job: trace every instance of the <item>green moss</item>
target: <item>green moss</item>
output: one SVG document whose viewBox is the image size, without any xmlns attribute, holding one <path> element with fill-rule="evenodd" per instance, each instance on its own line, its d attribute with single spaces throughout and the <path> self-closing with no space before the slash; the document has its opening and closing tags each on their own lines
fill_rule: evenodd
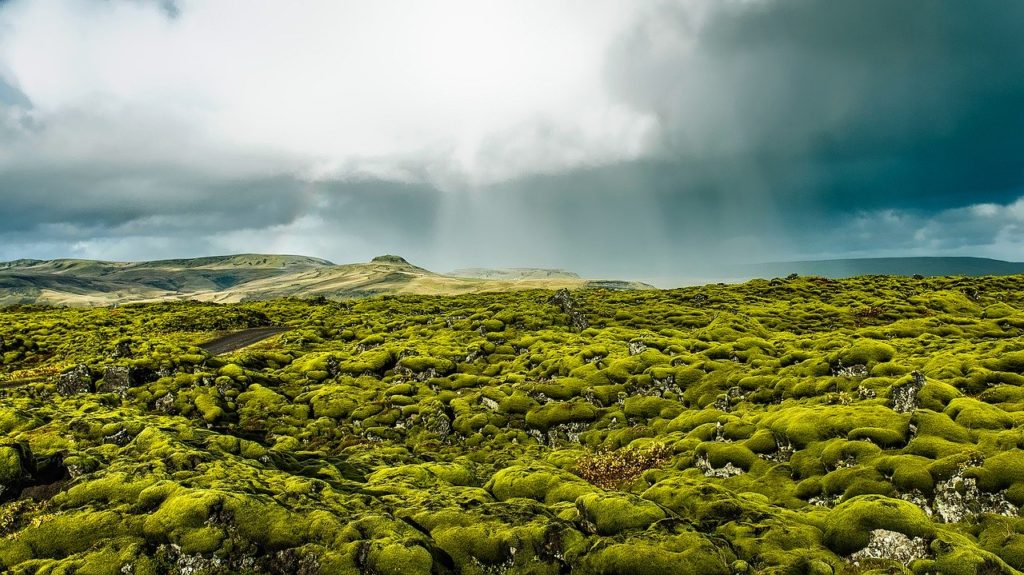
<svg viewBox="0 0 1024 575">
<path fill-rule="evenodd" d="M 683 409 L 681 405 L 677 402 L 658 397 L 644 396 L 627 397 L 623 408 L 626 415 L 631 416 L 649 418 L 662 417 L 670 419 L 677 416 Z"/>
<path fill-rule="evenodd" d="M 16 447 L 8 446 L 0 446 L 0 497 L 4 494 L 3 492 L 14 487 L 22 478 L 25 474 L 21 461 L 21 457 L 19 451 Z"/>
<path fill-rule="evenodd" d="M 48 558 L 60 558 L 84 551 L 92 546 L 94 542 L 129 534 L 135 529 L 133 522 L 127 522 L 119 515 L 110 511 L 96 511 L 49 517 L 21 532 L 17 540 L 0 543 L 0 560 L 10 565 L 15 565 L 31 557 Z"/>
<path fill-rule="evenodd" d="M 873 366 L 874 364 L 888 362 L 892 360 L 896 355 L 896 351 L 892 346 L 882 342 L 871 340 L 859 340 L 839 354 L 838 358 L 844 366 L 863 365 Z"/>
<path fill-rule="evenodd" d="M 514 498 L 527 498 L 551 504 L 561 501 L 574 502 L 581 494 L 597 491 L 594 487 L 572 474 L 554 467 L 533 465 L 529 466 L 511 466 L 497 472 L 484 487 L 498 499 L 503 501 Z"/>
<path fill-rule="evenodd" d="M 381 575 L 430 575 L 433 561 L 429 551 L 418 545 L 401 543 L 373 542 L 367 556 L 367 564 L 373 573 Z"/>
<path fill-rule="evenodd" d="M 1024 450 L 1018 449 L 1012 449 L 995 455 L 985 460 L 980 469 L 968 474 L 978 478 L 979 487 L 986 491 L 995 492 L 1010 488 L 1024 483 Z M 1018 500 L 1017 504 L 1022 503 Z"/>
<path fill-rule="evenodd" d="M 687 550 L 679 551 L 667 549 L 662 545 L 644 542 L 613 544 L 587 555 L 584 565 L 587 572 L 597 575 L 725 575 L 730 573 L 727 560 L 720 551 L 705 541 Z"/>
<path fill-rule="evenodd" d="M 258 572 L 311 570 L 313 556 L 322 573 L 646 573 L 821 573 L 871 570 L 884 564 L 848 566 L 836 542 L 856 541 L 873 527 L 925 531 L 912 511 L 879 504 L 914 492 L 930 498 L 937 483 L 963 474 L 1015 504 L 1024 503 L 1024 370 L 1021 278 L 857 278 L 839 281 L 802 277 L 659 291 L 578 290 L 572 293 L 591 326 L 577 333 L 543 290 L 439 297 L 408 295 L 337 301 L 277 300 L 220 305 L 178 302 L 86 309 L 0 307 L 0 446 L 16 446 L 19 461 L 0 448 L 0 483 L 19 482 L 0 495 L 0 571 L 24 575 L 116 574 L 128 563 L 141 575 L 167 571 L 169 545 L 236 565 L 241 556 Z M 970 522 L 944 526 L 933 516 L 932 558 L 911 563 L 912 572 L 1005 572 L 1021 564 L 1020 519 L 981 513 Z M 106 393 L 56 395 L 54 378 L 80 364 L 96 379 L 113 363 L 166 375 L 142 378 L 122 396 Z M 287 325 L 295 329 L 265 343 L 225 357 L 212 357 L 194 346 L 222 331 L 245 325 Z M 910 413 L 892 412 L 889 393 L 915 370 L 928 376 Z M 747 472 L 724 478 L 704 474 L 710 466 L 736 465 Z M 808 503 L 814 497 L 841 502 L 835 509 Z M 591 475 L 581 463 L 598 462 Z"/>
<path fill-rule="evenodd" d="M 577 499 L 576 504 L 583 521 L 597 533 L 603 535 L 612 535 L 626 531 L 638 529 L 645 529 L 655 522 L 665 518 L 666 514 L 658 505 L 631 494 L 603 493 L 586 493 Z"/>
<path fill-rule="evenodd" d="M 853 440 L 864 440 L 869 441 L 882 448 L 895 448 L 904 445 L 906 441 L 904 434 L 896 430 L 888 428 L 872 427 L 864 427 L 851 430 L 848 435 L 848 439 Z"/>
<path fill-rule="evenodd" d="M 824 534 L 824 543 L 837 554 L 847 555 L 867 546 L 871 530 L 882 529 L 899 532 L 911 537 L 932 537 L 935 531 L 933 524 L 921 509 L 912 503 L 905 501 L 877 495 L 863 495 L 852 498 L 833 509 L 826 520 Z"/>
<path fill-rule="evenodd" d="M 534 427 L 545 430 L 553 426 L 566 423 L 587 422 L 595 420 L 598 412 L 592 404 L 580 401 L 574 402 L 552 402 L 533 410 L 526 414 L 526 423 Z"/>
<path fill-rule="evenodd" d="M 758 459 L 756 455 L 748 448 L 743 445 L 735 443 L 709 442 L 704 442 L 695 450 L 698 456 L 706 457 L 713 468 L 722 468 L 727 464 L 731 464 L 746 471 L 750 470 Z"/>
<path fill-rule="evenodd" d="M 1006 429 L 1012 427 L 1014 422 L 1010 416 L 998 408 L 972 398 L 962 397 L 951 401 L 944 412 L 958 424 L 969 429 L 987 429 L 991 430 Z"/>
</svg>

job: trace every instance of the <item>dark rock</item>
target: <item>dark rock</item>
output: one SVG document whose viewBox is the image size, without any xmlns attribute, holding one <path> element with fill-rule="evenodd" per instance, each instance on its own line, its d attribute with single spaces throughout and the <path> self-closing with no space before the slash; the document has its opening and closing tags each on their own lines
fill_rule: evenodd
<svg viewBox="0 0 1024 575">
<path fill-rule="evenodd" d="M 105 371 L 100 388 L 103 392 L 115 393 L 123 397 L 127 394 L 127 390 L 131 387 L 131 379 L 130 368 L 126 366 L 108 366 Z"/>
<path fill-rule="evenodd" d="M 115 393 L 123 397 L 127 394 L 127 390 L 131 387 L 136 387 L 156 380 L 157 376 L 164 377 L 159 373 L 149 369 L 114 365 L 116 366 L 107 366 L 99 389 L 104 392 L 111 393 Z"/>
<path fill-rule="evenodd" d="M 131 357 L 133 353 L 132 348 L 131 350 L 130 342 L 126 341 L 121 341 L 116 344 L 112 353 L 112 358 L 122 358 Z"/>
<path fill-rule="evenodd" d="M 563 312 L 569 316 L 569 326 L 577 331 L 583 331 L 589 327 L 589 323 L 584 314 L 581 310 L 579 304 L 572 296 L 568 289 L 563 288 L 548 300 L 549 304 L 558 305 Z"/>
<path fill-rule="evenodd" d="M 80 364 L 69 370 L 59 375 L 56 388 L 57 392 L 62 395 L 72 395 L 84 393 L 89 393 L 95 390 L 92 377 L 89 369 L 86 365 Z"/>
<path fill-rule="evenodd" d="M 326 360 L 325 364 L 327 373 L 329 378 L 333 378 L 337 377 L 340 373 L 340 363 L 338 359 L 334 356 L 329 356 Z"/>
<path fill-rule="evenodd" d="M 396 255 L 386 254 L 385 255 L 377 256 L 372 259 L 370 263 L 382 263 L 402 265 L 410 265 L 408 261 L 401 257 Z"/>
</svg>

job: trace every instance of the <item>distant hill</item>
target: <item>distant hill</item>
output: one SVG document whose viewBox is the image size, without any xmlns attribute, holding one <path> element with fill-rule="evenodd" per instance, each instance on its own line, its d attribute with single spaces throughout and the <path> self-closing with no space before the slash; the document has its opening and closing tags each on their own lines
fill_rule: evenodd
<svg viewBox="0 0 1024 575">
<path fill-rule="evenodd" d="M 972 276 L 1024 274 L 1024 262 L 1010 262 L 986 258 L 964 257 L 892 257 L 888 258 L 866 258 L 777 262 L 730 266 L 723 269 L 723 276 L 740 278 L 763 277 L 782 277 L 794 273 L 801 275 L 813 275 L 837 279 L 864 275 L 935 276 Z"/>
<path fill-rule="evenodd" d="M 126 302 L 183 299 L 228 302 L 286 297 L 322 297 L 337 299 L 389 294 L 451 294 L 530 289 L 589 288 L 618 289 L 654 289 L 646 284 L 616 280 L 600 281 L 585 280 L 570 272 L 496 275 L 492 277 L 459 277 L 431 272 L 394 255 L 378 256 L 368 263 L 337 265 L 324 259 L 287 255 L 241 254 L 225 256 L 139 262 L 117 262 L 69 259 L 47 260 L 18 260 L 0 263 L 0 305 L 38 303 L 69 305 L 107 305 Z"/>
<path fill-rule="evenodd" d="M 484 279 L 522 280 L 527 279 L 580 279 L 580 276 L 573 272 L 559 269 L 533 268 L 505 268 L 499 269 L 477 268 L 464 268 L 451 271 L 447 275 L 457 277 Z"/>
</svg>

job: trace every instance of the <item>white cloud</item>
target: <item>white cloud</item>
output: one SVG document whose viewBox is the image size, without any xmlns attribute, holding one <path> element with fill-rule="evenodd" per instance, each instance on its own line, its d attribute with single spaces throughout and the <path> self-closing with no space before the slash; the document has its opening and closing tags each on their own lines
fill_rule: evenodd
<svg viewBox="0 0 1024 575">
<path fill-rule="evenodd" d="M 69 0 L 14 0 L 0 9 L 0 69 L 33 102 L 32 116 L 45 130 L 19 146 L 26 158 L 93 160 L 94 155 L 163 158 L 168 161 L 219 165 L 253 155 L 271 158 L 314 179 L 368 175 L 407 180 L 428 178 L 443 184 L 485 184 L 521 175 L 631 159 L 642 154 L 656 124 L 651 117 L 616 103 L 608 95 L 603 70 L 607 49 L 638 12 L 637 3 L 624 0 L 579 1 L 376 0 L 372 2 L 311 1 L 300 3 L 236 0 L 179 1 L 180 13 L 171 19 L 158 3 Z"/>
</svg>

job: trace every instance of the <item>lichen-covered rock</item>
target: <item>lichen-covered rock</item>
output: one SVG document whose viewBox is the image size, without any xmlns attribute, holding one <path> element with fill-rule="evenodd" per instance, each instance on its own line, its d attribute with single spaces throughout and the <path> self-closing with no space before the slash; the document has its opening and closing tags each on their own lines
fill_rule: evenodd
<svg viewBox="0 0 1024 575">
<path fill-rule="evenodd" d="M 1019 508 L 1008 501 L 1003 493 L 989 493 L 979 490 L 976 479 L 972 477 L 966 477 L 962 469 L 949 479 L 936 483 L 934 496 L 931 508 L 945 523 L 956 523 L 970 520 L 975 516 L 982 513 L 992 513 L 1005 516 L 1015 516 L 1019 514 Z"/>
<path fill-rule="evenodd" d="M 628 347 L 628 351 L 629 355 L 638 355 L 648 348 L 642 340 L 640 341 L 633 341 L 629 342 Z"/>
<path fill-rule="evenodd" d="M 130 368 L 126 366 L 109 366 L 105 369 L 100 389 L 105 392 L 115 393 L 124 397 L 131 386 L 131 375 Z"/>
<path fill-rule="evenodd" d="M 926 382 L 925 377 L 919 372 L 915 371 L 910 376 L 907 382 L 893 388 L 890 398 L 892 409 L 899 413 L 905 413 L 913 411 L 918 408 L 918 394 L 924 386 Z"/>
<path fill-rule="evenodd" d="M 67 371 L 59 375 L 56 388 L 58 393 L 65 395 L 71 395 L 87 393 L 94 391 L 93 380 L 88 366 L 80 364 Z"/>
<path fill-rule="evenodd" d="M 173 392 L 169 392 L 159 398 L 154 403 L 154 407 L 158 410 L 165 413 L 174 413 L 176 408 L 174 408 L 176 397 Z"/>
<path fill-rule="evenodd" d="M 583 331 L 589 327 L 589 323 L 578 302 L 567 289 L 563 288 L 549 299 L 549 303 L 558 306 L 564 314 L 568 315 L 569 319 L 569 326 L 576 331 Z"/>
<path fill-rule="evenodd" d="M 868 545 L 849 556 L 848 560 L 857 565 L 862 561 L 873 559 L 883 559 L 898 562 L 904 565 L 909 565 L 914 560 L 926 558 L 932 556 L 928 545 L 928 541 L 921 537 L 909 537 L 903 533 L 881 529 L 870 530 Z"/>
</svg>

